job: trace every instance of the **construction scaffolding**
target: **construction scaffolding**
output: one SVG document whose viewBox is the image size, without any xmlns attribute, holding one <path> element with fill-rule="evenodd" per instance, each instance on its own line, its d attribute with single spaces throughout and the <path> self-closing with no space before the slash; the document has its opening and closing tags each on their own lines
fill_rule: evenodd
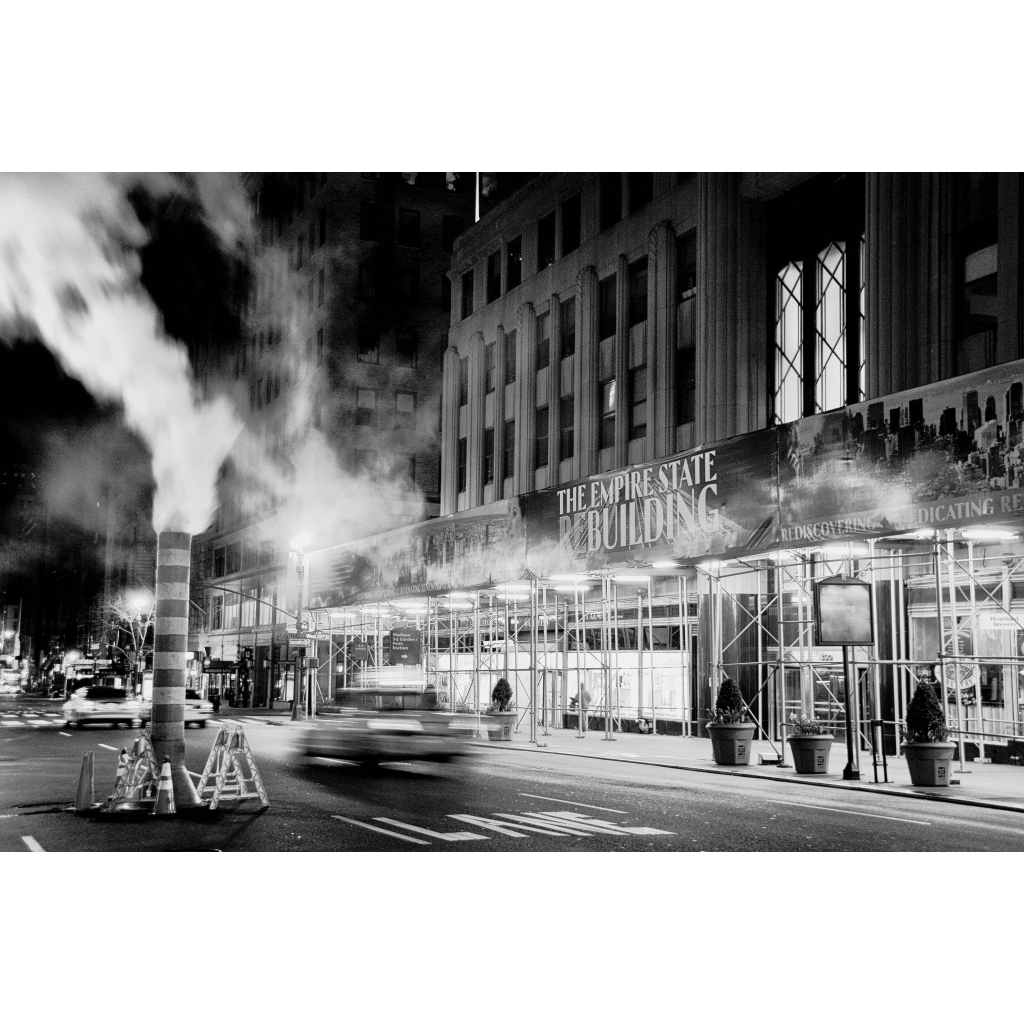
<svg viewBox="0 0 1024 1024">
<path fill-rule="evenodd" d="M 846 726 L 846 686 L 861 750 L 870 750 L 872 723 L 889 756 L 899 756 L 900 723 L 919 679 L 939 682 L 960 758 L 1018 759 L 1023 748 L 1021 705 L 1024 694 L 1024 555 L 1014 533 L 949 530 L 927 535 L 920 532 L 692 565 L 660 564 L 509 581 L 497 586 L 321 610 L 320 630 L 330 629 L 329 655 L 321 668 L 320 696 L 329 702 L 338 688 L 386 684 L 434 687 L 441 703 L 457 711 L 484 713 L 498 678 L 506 678 L 513 689 L 518 729 L 579 728 L 579 694 L 585 690 L 590 698 L 586 713 L 591 728 L 700 735 L 724 676 L 737 680 L 762 739 L 784 743 L 791 714 L 817 717 L 839 735 Z M 872 586 L 875 645 L 850 648 L 849 672 L 844 671 L 842 648 L 815 646 L 813 624 L 814 583 L 837 574 L 861 580 Z M 398 628 L 415 630 L 422 642 L 416 664 L 390 664 L 388 638 Z"/>
</svg>

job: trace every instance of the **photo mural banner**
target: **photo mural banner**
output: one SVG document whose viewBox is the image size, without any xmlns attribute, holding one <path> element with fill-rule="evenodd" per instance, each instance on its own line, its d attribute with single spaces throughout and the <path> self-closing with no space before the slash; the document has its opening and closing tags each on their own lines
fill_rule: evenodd
<svg viewBox="0 0 1024 1024">
<path fill-rule="evenodd" d="M 795 547 L 919 529 L 940 529 L 1008 520 L 1024 515 L 1021 431 L 1024 418 L 1024 363 L 1017 362 L 811 417 L 778 429 L 780 544 Z"/>
<path fill-rule="evenodd" d="M 1024 517 L 1024 363 L 1020 361 L 680 453 L 666 459 L 601 474 L 311 554 L 310 559 L 310 607 L 327 607 L 485 586 L 526 577 L 618 567 L 670 558 L 693 562 L 902 532 L 1010 521 Z"/>
</svg>

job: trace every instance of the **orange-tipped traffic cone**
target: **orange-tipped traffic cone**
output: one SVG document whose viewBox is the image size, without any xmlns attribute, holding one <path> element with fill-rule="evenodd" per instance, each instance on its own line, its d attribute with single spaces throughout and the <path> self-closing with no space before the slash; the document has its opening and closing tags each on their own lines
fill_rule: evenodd
<svg viewBox="0 0 1024 1024">
<path fill-rule="evenodd" d="M 75 803 L 75 814 L 85 814 L 90 812 L 95 808 L 94 795 L 94 755 L 91 751 L 84 755 Z"/>
<path fill-rule="evenodd" d="M 170 759 L 166 755 L 163 760 L 158 786 L 155 805 L 153 812 L 153 816 L 171 816 L 176 815 Z"/>
</svg>

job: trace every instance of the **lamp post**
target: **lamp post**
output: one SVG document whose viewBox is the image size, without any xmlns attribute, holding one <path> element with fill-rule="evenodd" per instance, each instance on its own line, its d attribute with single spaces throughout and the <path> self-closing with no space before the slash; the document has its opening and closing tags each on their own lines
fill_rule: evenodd
<svg viewBox="0 0 1024 1024">
<path fill-rule="evenodd" d="M 296 570 L 298 581 L 298 595 L 296 615 L 296 624 L 297 630 L 301 630 L 303 626 L 304 570 L 305 570 L 303 545 L 301 541 L 292 543 L 296 550 Z M 294 696 L 291 717 L 291 721 L 297 721 L 299 717 L 299 704 L 305 673 L 305 647 L 299 649 L 296 666 L 296 673 L 294 683 Z"/>
</svg>

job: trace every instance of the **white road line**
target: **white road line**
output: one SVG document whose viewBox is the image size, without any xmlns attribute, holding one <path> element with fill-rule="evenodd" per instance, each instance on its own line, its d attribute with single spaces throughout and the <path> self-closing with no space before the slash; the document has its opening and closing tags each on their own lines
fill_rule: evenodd
<svg viewBox="0 0 1024 1024">
<path fill-rule="evenodd" d="M 767 802 L 794 807 L 829 811 L 854 815 L 928 826 L 933 823 L 926 821 L 857 811 L 825 805 L 808 804 L 775 800 L 770 800 Z"/>
<path fill-rule="evenodd" d="M 529 838 L 520 832 L 516 832 L 486 818 L 465 814 L 449 814 L 448 817 L 458 820 L 508 836 L 518 838 Z"/>
<path fill-rule="evenodd" d="M 21 836 L 22 839 L 31 852 L 45 852 L 38 842 L 31 836 Z"/>
<path fill-rule="evenodd" d="M 336 819 L 373 831 L 394 837 L 409 842 L 420 845 L 431 845 L 429 842 L 409 836 L 394 832 L 338 815 L 331 815 Z"/>
<path fill-rule="evenodd" d="M 574 806 L 582 806 L 587 808 L 600 810 L 616 814 L 628 814 L 627 811 L 612 809 L 595 805 L 586 804 L 576 801 L 570 801 L 524 793 L 518 793 L 519 796 L 567 804 Z"/>
<path fill-rule="evenodd" d="M 64 731 L 62 731 L 58 734 L 71 738 L 72 734 Z"/>
<path fill-rule="evenodd" d="M 99 743 L 98 746 L 110 750 L 117 752 L 118 748 L 103 743 Z"/>
<path fill-rule="evenodd" d="M 374 820 L 449 842 L 456 842 L 474 840 L 486 840 L 488 837 L 468 832 L 441 833 L 388 818 L 375 816 Z"/>
</svg>

